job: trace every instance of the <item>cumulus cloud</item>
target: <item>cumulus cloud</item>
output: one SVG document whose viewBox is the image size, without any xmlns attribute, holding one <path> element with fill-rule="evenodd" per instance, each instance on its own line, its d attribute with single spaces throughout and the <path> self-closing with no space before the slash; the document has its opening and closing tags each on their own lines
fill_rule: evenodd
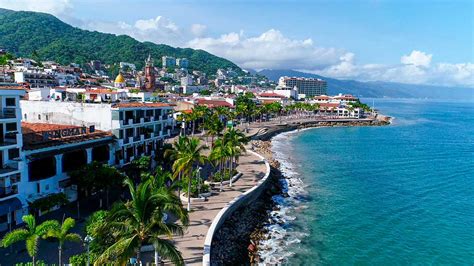
<svg viewBox="0 0 474 266">
<path fill-rule="evenodd" d="M 386 81 L 416 84 L 431 84 L 453 86 L 451 85 L 474 87 L 474 64 L 470 63 L 462 63 L 458 64 L 446 63 L 440 63 L 432 64 L 432 54 L 414 50 L 408 55 L 403 55 L 400 60 L 401 64 L 390 65 L 372 64 L 359 65 L 354 63 L 354 59 L 353 55 L 342 57 L 339 64 L 319 70 L 310 70 L 310 72 L 337 78 L 354 79 L 368 81 Z"/>
<path fill-rule="evenodd" d="M 187 45 L 192 48 L 202 49 L 223 57 L 227 58 L 246 68 L 262 69 L 263 68 L 295 68 L 299 69 L 329 66 L 338 62 L 340 57 L 344 55 L 344 50 L 333 48 L 325 48 L 316 46 L 311 39 L 301 40 L 295 40 L 284 36 L 279 30 L 271 29 L 255 37 L 249 37 L 245 35 L 243 31 L 239 32 L 233 32 L 216 37 L 206 37 L 196 38 L 188 42 Z"/>
<path fill-rule="evenodd" d="M 78 26 L 85 29 L 93 30 L 120 35 L 123 34 L 128 35 L 140 41 L 149 41 L 157 43 L 164 43 L 166 44 L 179 46 L 184 45 L 185 35 L 182 31 L 174 22 L 163 16 L 159 16 L 149 19 L 142 19 L 138 20 L 133 23 L 129 23 L 121 21 L 119 22 L 93 21 L 84 21 Z"/>
<path fill-rule="evenodd" d="M 415 50 L 413 50 L 410 55 L 405 55 L 401 57 L 401 62 L 402 64 L 418 66 L 422 66 L 427 67 L 430 65 L 432 58 L 432 54 L 427 54 L 423 52 Z"/>
<path fill-rule="evenodd" d="M 205 33 L 207 29 L 207 26 L 200 24 L 195 24 L 191 25 L 191 32 L 194 36 L 198 37 L 202 37 Z"/>
<path fill-rule="evenodd" d="M 71 0 L 0 0 L 0 7 L 13 10 L 17 10 L 32 11 L 49 13 L 55 15 L 59 16 L 67 14 L 72 8 Z"/>
</svg>

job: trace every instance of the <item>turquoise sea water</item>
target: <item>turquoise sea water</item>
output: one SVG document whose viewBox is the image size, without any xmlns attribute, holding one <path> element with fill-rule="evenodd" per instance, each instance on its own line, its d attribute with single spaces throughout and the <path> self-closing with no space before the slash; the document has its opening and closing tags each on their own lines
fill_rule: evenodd
<svg viewBox="0 0 474 266">
<path fill-rule="evenodd" d="M 283 171 L 298 180 L 290 183 L 289 193 L 294 197 L 281 203 L 290 207 L 281 209 L 277 216 L 285 220 L 285 224 L 272 228 L 273 241 L 266 246 L 278 245 L 282 247 L 262 255 L 269 262 L 279 256 L 284 258 L 291 265 L 474 265 L 474 103 L 435 102 L 414 100 L 377 100 L 376 105 L 381 112 L 395 117 L 394 124 L 386 127 L 364 127 L 320 128 L 278 136 L 273 143 L 280 160 L 287 159 Z"/>
</svg>

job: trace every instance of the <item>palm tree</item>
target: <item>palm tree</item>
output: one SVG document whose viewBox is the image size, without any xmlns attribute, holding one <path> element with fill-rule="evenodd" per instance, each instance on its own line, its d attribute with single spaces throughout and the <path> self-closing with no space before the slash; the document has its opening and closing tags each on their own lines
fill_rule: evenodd
<svg viewBox="0 0 474 266">
<path fill-rule="evenodd" d="M 206 157 L 200 153 L 208 147 L 200 145 L 200 140 L 196 138 L 186 138 L 186 148 L 178 152 L 176 159 L 173 164 L 172 167 L 175 176 L 180 172 L 186 174 L 188 179 L 188 199 L 187 210 L 190 211 L 191 209 L 191 191 L 192 175 L 193 165 L 197 163 L 198 164 L 202 164 L 206 161 Z"/>
<path fill-rule="evenodd" d="M 234 161 L 236 161 L 238 156 L 244 152 L 246 151 L 245 144 L 249 141 L 248 139 L 243 132 L 239 131 L 235 129 L 232 128 L 225 132 L 223 137 L 227 152 L 230 158 L 230 175 L 232 175 L 233 169 Z M 230 181 L 229 185 L 232 186 L 232 179 L 230 179 Z"/>
<path fill-rule="evenodd" d="M 226 145 L 225 140 L 224 138 L 218 138 L 215 142 L 210 155 L 209 157 L 214 163 L 214 165 L 218 167 L 218 171 L 220 172 L 220 192 L 224 191 L 223 190 L 223 177 L 226 171 L 225 162 L 229 156 L 229 146 Z"/>
<path fill-rule="evenodd" d="M 209 115 L 210 110 L 205 106 L 203 105 L 197 105 L 199 106 L 195 106 L 192 111 L 196 114 L 198 120 L 199 118 L 201 121 L 205 121 Z M 193 123 L 193 131 L 194 133 L 195 126 Z M 196 122 L 195 120 L 194 124 Z"/>
<path fill-rule="evenodd" d="M 3 247 L 7 247 L 17 242 L 21 241 L 25 241 L 27 251 L 32 260 L 34 266 L 36 265 L 36 259 L 38 252 L 39 239 L 45 235 L 50 228 L 54 227 L 57 222 L 53 220 L 48 220 L 37 226 L 35 218 L 33 215 L 27 215 L 22 217 L 22 219 L 26 225 L 26 229 L 22 228 L 15 230 L 6 234 L 2 240 L 1 243 Z"/>
<path fill-rule="evenodd" d="M 135 186 L 131 179 L 126 179 L 124 182 L 129 189 L 131 196 L 131 200 L 124 203 L 121 202 L 113 206 L 107 216 L 106 222 L 109 228 L 113 228 L 118 240 L 101 254 L 95 263 L 101 265 L 110 262 L 119 262 L 123 263 L 130 257 L 136 254 L 138 262 L 141 262 L 141 250 L 142 245 L 148 243 L 153 244 L 155 251 L 155 264 L 157 265 L 159 261 L 159 255 L 171 260 L 175 265 L 184 265 L 182 256 L 170 240 L 161 238 L 164 234 L 170 238 L 174 235 L 182 235 L 184 231 L 184 227 L 188 225 L 189 219 L 187 212 L 182 208 L 179 198 L 171 193 L 163 193 L 163 190 L 154 190 L 151 185 L 151 181 L 147 180 Z M 165 213 L 170 214 L 178 219 L 182 225 L 170 222 L 165 219 Z"/>
<path fill-rule="evenodd" d="M 177 141 L 175 141 L 173 145 L 173 149 L 169 149 L 165 151 L 165 157 L 171 158 L 169 159 L 173 161 L 174 161 L 178 158 L 178 154 L 183 152 L 186 148 L 187 144 L 187 137 L 181 136 L 180 136 Z M 178 179 L 178 183 L 182 182 L 181 181 L 182 172 L 180 172 L 176 175 L 173 175 L 172 178 L 174 181 L 177 177 Z M 180 195 L 180 190 L 181 184 L 178 184 L 178 195 Z"/>
<path fill-rule="evenodd" d="M 216 114 L 212 114 L 205 122 L 205 128 L 206 128 L 208 132 L 207 132 L 211 137 L 211 147 L 214 143 L 214 140 L 215 136 L 218 136 L 224 128 L 224 124 L 222 122 Z"/>
<path fill-rule="evenodd" d="M 56 221 L 54 221 L 54 226 L 51 227 L 43 237 L 48 237 L 55 238 L 57 239 L 59 243 L 58 248 L 58 255 L 59 265 L 62 265 L 62 250 L 63 246 L 66 241 L 75 242 L 81 242 L 81 237 L 79 234 L 73 233 L 69 233 L 69 229 L 70 231 L 75 225 L 75 221 L 74 219 L 69 217 L 65 219 L 61 225 Z"/>
</svg>

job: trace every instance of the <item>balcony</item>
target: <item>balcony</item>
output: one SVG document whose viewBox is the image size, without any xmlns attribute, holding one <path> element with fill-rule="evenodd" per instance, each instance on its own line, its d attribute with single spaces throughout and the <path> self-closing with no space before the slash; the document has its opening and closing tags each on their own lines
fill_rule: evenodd
<svg viewBox="0 0 474 266">
<path fill-rule="evenodd" d="M 0 141 L 0 146 L 7 146 L 14 145 L 18 143 L 19 143 L 20 139 L 21 139 L 20 134 L 19 134 L 16 132 L 10 132 L 5 134 L 3 141 Z"/>
<path fill-rule="evenodd" d="M 16 118 L 16 107 L 5 107 L 7 108 L 3 108 L 0 113 L 0 119 L 7 119 Z"/>
<path fill-rule="evenodd" d="M 13 186 L 4 187 L 0 187 L 0 198 L 1 198 L 17 194 L 18 193 L 18 189 L 17 185 L 13 185 Z"/>
</svg>

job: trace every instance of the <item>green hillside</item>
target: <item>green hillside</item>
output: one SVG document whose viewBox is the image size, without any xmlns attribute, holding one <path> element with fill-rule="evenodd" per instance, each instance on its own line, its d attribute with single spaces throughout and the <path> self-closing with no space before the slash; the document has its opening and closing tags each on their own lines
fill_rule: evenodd
<svg viewBox="0 0 474 266">
<path fill-rule="evenodd" d="M 239 69 L 237 65 L 225 59 L 213 55 L 205 51 L 186 48 L 175 48 L 167 45 L 148 42 L 140 42 L 126 35 L 119 36 L 93 31 L 82 30 L 69 25 L 49 14 L 33 12 L 13 11 L 0 8 L 0 48 L 6 49 L 17 56 L 31 56 L 35 50 L 41 60 L 53 60 L 62 64 L 75 63 L 83 64 L 91 60 L 100 60 L 107 65 L 123 61 L 136 64 L 140 69 L 143 65 L 145 58 L 150 54 L 155 60 L 156 66 L 161 66 L 161 57 L 165 55 L 188 58 L 190 62 L 190 68 L 200 70 L 213 75 L 218 68 L 230 68 Z"/>
</svg>

